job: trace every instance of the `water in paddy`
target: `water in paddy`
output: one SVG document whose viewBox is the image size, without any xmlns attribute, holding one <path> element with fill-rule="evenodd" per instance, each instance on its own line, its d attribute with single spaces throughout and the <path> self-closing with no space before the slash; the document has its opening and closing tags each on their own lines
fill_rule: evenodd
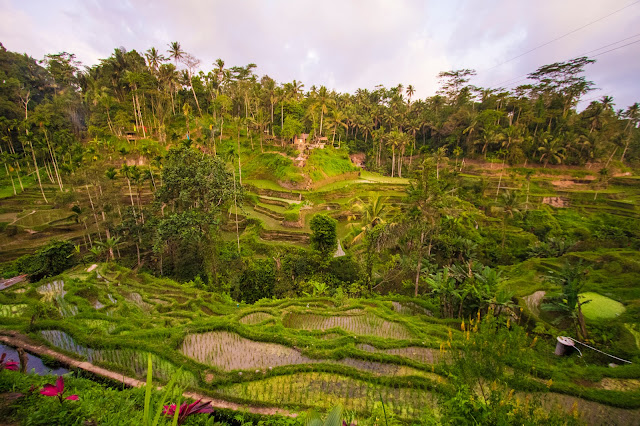
<svg viewBox="0 0 640 426">
<path fill-rule="evenodd" d="M 148 356 L 148 352 L 138 351 L 131 349 L 95 349 L 79 344 L 70 336 L 64 332 L 57 330 L 44 330 L 40 332 L 43 338 L 52 345 L 66 351 L 85 357 L 90 363 L 95 364 L 106 363 L 116 365 L 131 372 L 138 378 L 142 379 L 146 377 Z M 175 365 L 154 354 L 151 354 L 153 376 L 162 381 L 166 382 L 175 374 L 179 374 L 178 383 L 187 386 L 195 385 L 196 379 L 193 373 L 184 370 L 179 372 Z"/>
<path fill-rule="evenodd" d="M 27 369 L 28 373 L 34 373 L 40 375 L 62 375 L 70 372 L 69 370 L 63 367 L 53 368 L 46 366 L 40 358 L 32 354 L 26 353 L 27 357 Z M 19 362 L 19 357 L 16 349 L 10 346 L 0 344 L 0 354 L 5 353 L 7 354 L 6 360 L 9 360 Z"/>
</svg>

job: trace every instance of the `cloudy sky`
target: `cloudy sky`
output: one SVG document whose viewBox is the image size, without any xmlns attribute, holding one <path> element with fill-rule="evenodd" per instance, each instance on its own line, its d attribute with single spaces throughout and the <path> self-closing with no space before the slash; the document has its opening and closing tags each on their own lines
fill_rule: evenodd
<svg viewBox="0 0 640 426">
<path fill-rule="evenodd" d="M 184 49 L 200 59 L 204 70 L 209 70 L 215 58 L 223 58 L 228 66 L 256 63 L 258 75 L 267 74 L 280 82 L 300 80 L 308 87 L 323 84 L 336 90 L 352 92 L 359 88 L 372 88 L 379 83 L 388 86 L 413 84 L 421 98 L 435 94 L 438 86 L 437 74 L 441 71 L 463 68 L 477 69 L 478 74 L 473 83 L 484 87 L 521 85 L 521 78 L 541 65 L 565 60 L 588 53 L 599 61 L 587 69 L 587 76 L 601 89 L 587 95 L 581 107 L 590 99 L 607 94 L 613 96 L 618 108 L 623 108 L 640 99 L 640 0 L 446 0 L 223 0 L 0 0 L 0 40 L 8 50 L 27 53 L 36 58 L 62 51 L 74 53 L 86 65 L 93 65 L 120 46 L 142 52 L 153 46 L 164 51 L 170 41 L 179 41 Z M 558 37 L 562 38 L 515 59 L 511 59 Z"/>
</svg>

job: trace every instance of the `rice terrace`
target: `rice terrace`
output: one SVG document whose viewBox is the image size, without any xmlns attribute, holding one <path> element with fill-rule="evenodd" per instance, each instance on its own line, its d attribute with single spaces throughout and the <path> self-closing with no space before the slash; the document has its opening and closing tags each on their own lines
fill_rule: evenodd
<svg viewBox="0 0 640 426">
<path fill-rule="evenodd" d="M 27 4 L 8 1 L 0 9 L 7 20 L 0 33 L 0 424 L 15 425 L 590 425 L 640 425 L 640 101 L 638 37 L 630 29 L 640 16 L 640 2 L 509 4 L 420 5 L 416 2 L 316 4 L 278 0 L 248 7 L 229 2 L 160 2 L 144 9 L 135 2 L 65 2 Z M 18 39 L 12 21 L 24 26 Z"/>
</svg>

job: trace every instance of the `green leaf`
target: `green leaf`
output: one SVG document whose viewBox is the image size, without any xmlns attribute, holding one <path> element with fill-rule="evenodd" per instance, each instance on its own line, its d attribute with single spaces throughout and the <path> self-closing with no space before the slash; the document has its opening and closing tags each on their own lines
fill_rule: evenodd
<svg viewBox="0 0 640 426">
<path fill-rule="evenodd" d="M 339 405 L 335 407 L 334 407 L 325 420 L 324 425 L 325 426 L 342 426 L 342 422 L 341 420 L 343 408 Z"/>
<path fill-rule="evenodd" d="M 176 406 L 172 423 L 172 426 L 177 426 L 180 409 L 181 403 L 181 398 L 179 398 L 177 403 Z"/>
<path fill-rule="evenodd" d="M 145 425 L 149 425 L 149 419 L 150 405 L 152 386 L 152 362 L 151 355 L 149 352 L 148 357 L 148 365 L 146 385 L 144 405 L 144 411 L 143 420 Z"/>
</svg>

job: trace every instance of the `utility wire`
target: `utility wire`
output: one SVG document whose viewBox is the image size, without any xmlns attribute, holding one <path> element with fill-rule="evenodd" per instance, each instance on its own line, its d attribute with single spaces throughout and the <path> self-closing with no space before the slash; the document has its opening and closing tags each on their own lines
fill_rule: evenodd
<svg viewBox="0 0 640 426">
<path fill-rule="evenodd" d="M 600 56 L 607 53 L 615 51 L 633 44 L 640 43 L 640 39 L 632 42 L 604 51 L 591 56 L 593 58 Z M 517 83 L 527 80 L 529 78 L 520 78 L 526 75 L 521 75 L 523 76 L 513 78 L 506 81 L 508 82 L 512 80 L 517 80 L 508 84 L 508 86 L 512 86 Z M 640 34 L 635 35 L 637 36 L 628 37 L 617 42 L 609 44 L 593 50 L 591 52 L 597 51 L 612 45 L 614 45 L 631 38 L 636 37 Z M 494 89 L 499 87 L 506 82 L 504 82 L 499 85 L 493 86 L 489 89 Z M 583 54 L 575 57 L 576 58 L 582 57 L 587 55 Z M 508 90 L 510 88 L 504 88 Z M 527 77 L 529 74 L 526 74 Z"/>
<path fill-rule="evenodd" d="M 591 53 L 604 49 L 608 47 L 613 46 L 627 40 L 635 38 L 640 36 L 640 32 L 636 34 L 622 39 L 617 41 L 592 50 L 580 55 L 576 56 L 577 57 L 587 56 Z M 505 84 L 511 85 L 520 81 L 523 81 L 522 78 L 527 76 L 530 74 L 527 73 L 507 80 L 497 84 L 491 86 L 490 88 L 497 88 Z M 602 52 L 597 55 L 599 55 L 607 52 Z M 623 45 L 618 47 L 624 47 Z"/>
<path fill-rule="evenodd" d="M 597 19 L 586 24 L 562 35 L 542 44 L 535 47 L 523 53 L 509 59 L 485 70 L 488 71 L 497 67 L 503 65 L 521 57 L 541 48 L 546 46 L 554 42 L 564 38 L 589 26 L 600 21 L 609 17 L 619 12 L 637 4 L 640 3 L 640 0 L 638 0 L 626 6 L 625 6 Z"/>
<path fill-rule="evenodd" d="M 634 35 L 617 41 L 601 47 L 590 51 L 578 56 L 586 56 L 589 54 L 617 44 L 630 39 L 640 36 L 640 33 L 638 33 Z"/>
<path fill-rule="evenodd" d="M 579 341 L 570 337 L 568 337 L 562 336 L 571 340 L 595 351 L 608 356 L 617 360 L 631 364 L 632 364 L 632 362 L 612 355 L 605 352 L 599 350 L 586 344 Z"/>
<path fill-rule="evenodd" d="M 640 40 L 636 40 L 638 41 L 631 42 L 621 46 L 605 51 L 592 56 L 592 57 L 596 57 L 606 53 L 614 51 L 627 46 L 640 42 Z"/>
</svg>

